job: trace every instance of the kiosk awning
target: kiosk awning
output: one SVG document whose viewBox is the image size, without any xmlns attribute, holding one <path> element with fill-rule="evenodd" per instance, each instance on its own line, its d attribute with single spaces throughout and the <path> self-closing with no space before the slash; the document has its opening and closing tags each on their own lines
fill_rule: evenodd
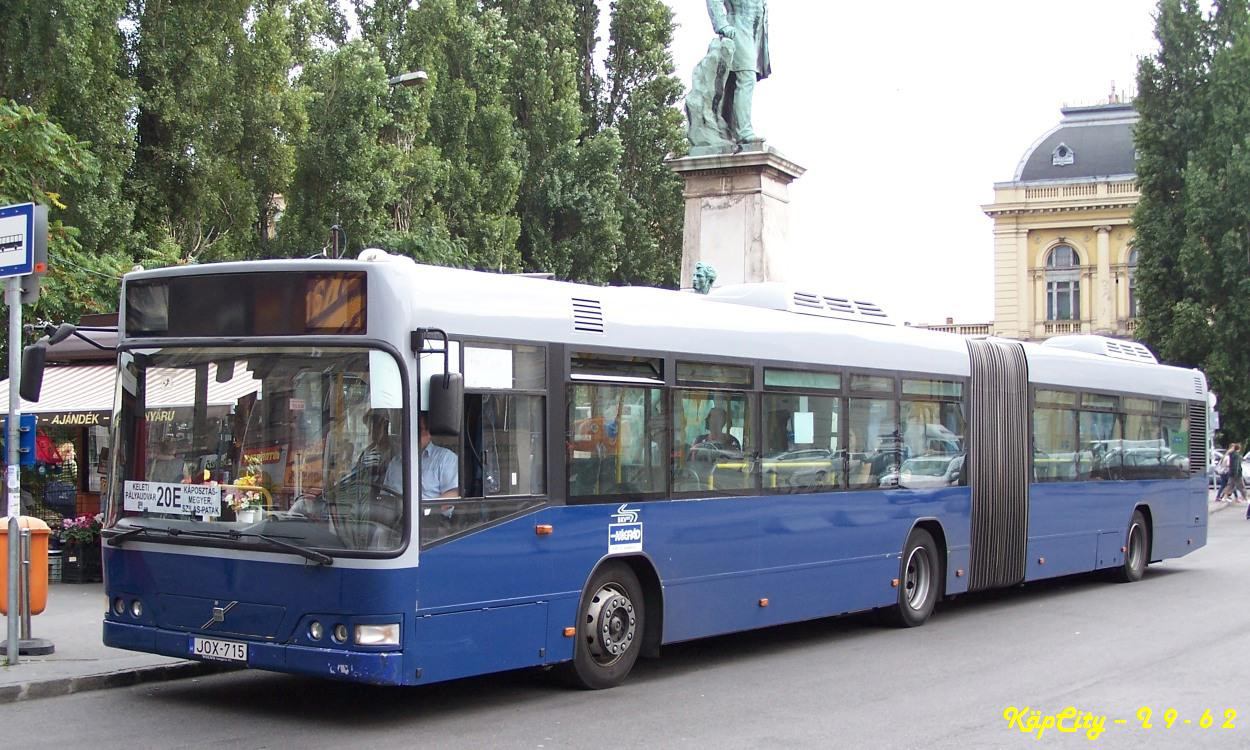
<svg viewBox="0 0 1250 750">
<path fill-rule="evenodd" d="M 109 425 L 116 384 L 116 366 L 111 365 L 48 367 L 45 371 L 39 402 L 20 401 L 21 414 L 37 414 L 39 425 L 58 426 Z M 149 372 L 148 412 L 189 408 L 194 405 L 195 371 L 183 369 L 162 369 Z M 245 363 L 237 362 L 234 379 L 224 384 L 211 378 L 208 383 L 208 406 L 233 406 L 242 396 L 260 391 L 261 383 L 248 376 Z M 0 381 L 0 414 L 8 414 L 9 380 Z M 156 421 L 168 421 L 174 417 L 170 414 L 148 416 Z"/>
<path fill-rule="evenodd" d="M 20 410 L 22 414 L 37 414 L 39 425 L 76 426 L 108 425 L 112 410 L 116 373 L 115 365 L 95 365 L 87 366 L 46 367 L 38 404 L 21 399 Z M 4 379 L 0 384 L 0 414 L 7 414 L 9 405 L 9 379 Z"/>
</svg>

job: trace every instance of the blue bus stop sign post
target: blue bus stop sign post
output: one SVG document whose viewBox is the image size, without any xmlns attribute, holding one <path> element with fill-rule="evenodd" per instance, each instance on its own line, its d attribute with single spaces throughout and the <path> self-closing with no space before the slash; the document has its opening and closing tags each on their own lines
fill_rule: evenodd
<svg viewBox="0 0 1250 750">
<path fill-rule="evenodd" d="M 19 418 L 20 414 L 19 381 L 20 376 L 22 277 L 35 271 L 35 242 L 46 243 L 46 230 L 43 237 L 35 237 L 36 207 L 32 202 L 0 208 L 0 278 L 7 277 L 6 302 L 9 308 L 9 412 L 7 424 L 7 470 L 6 474 L 8 529 L 8 566 L 7 639 L 6 643 L 7 663 L 11 666 L 18 664 L 22 603 L 19 596 L 21 561 L 19 521 L 20 508 L 19 467 Z M 45 209 L 38 212 L 46 216 Z"/>
</svg>

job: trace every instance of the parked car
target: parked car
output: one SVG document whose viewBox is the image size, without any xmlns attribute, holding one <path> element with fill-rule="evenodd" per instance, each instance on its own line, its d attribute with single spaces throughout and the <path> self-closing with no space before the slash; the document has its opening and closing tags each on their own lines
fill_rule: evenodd
<svg viewBox="0 0 1250 750">
<path fill-rule="evenodd" d="M 951 486 L 959 483 L 960 474 L 965 459 L 965 455 L 936 454 L 907 459 L 901 465 L 898 475 L 898 485 L 907 488 L 926 488 Z"/>
<path fill-rule="evenodd" d="M 826 449 L 813 448 L 787 451 L 763 457 L 761 467 L 765 487 L 793 487 L 804 488 L 825 487 L 836 483 L 839 472 L 840 460 L 834 452 Z"/>
</svg>

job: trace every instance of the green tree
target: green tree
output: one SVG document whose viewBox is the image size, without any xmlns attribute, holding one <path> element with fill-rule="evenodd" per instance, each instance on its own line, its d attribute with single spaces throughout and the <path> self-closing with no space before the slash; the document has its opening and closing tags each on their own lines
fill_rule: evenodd
<svg viewBox="0 0 1250 750">
<path fill-rule="evenodd" d="M 520 224 L 514 212 L 522 172 L 518 160 L 519 140 L 505 96 L 510 55 L 505 23 L 497 10 L 481 10 L 473 0 L 427 0 L 415 8 L 387 3 L 361 9 L 363 34 L 376 45 L 385 46 L 391 76 L 417 69 L 426 71 L 430 80 L 422 89 L 396 88 L 387 99 L 393 121 L 382 138 L 399 146 L 396 203 L 388 207 L 392 221 L 381 243 L 423 261 L 504 270 L 521 266 L 516 248 Z"/>
<path fill-rule="evenodd" d="M 138 200 L 136 227 L 145 241 L 145 258 L 158 263 L 221 260 L 269 255 L 270 229 L 294 172 L 294 145 L 305 125 L 301 93 L 289 84 L 290 73 L 298 63 L 315 54 L 316 40 L 328 24 L 325 6 L 308 0 L 221 0 L 203 5 L 146 1 L 133 20 L 137 24 L 133 44 L 138 95 L 136 160 L 127 186 Z"/>
<path fill-rule="evenodd" d="M 1136 106 L 1142 117 L 1135 134 L 1139 153 L 1138 176 L 1142 197 L 1134 216 L 1139 261 L 1140 335 L 1167 361 L 1203 368 L 1221 399 L 1222 429 L 1228 437 L 1242 437 L 1250 431 L 1250 353 L 1244 348 L 1242 330 L 1250 310 L 1250 206 L 1243 200 L 1250 186 L 1250 10 L 1245 0 L 1217 3 L 1211 15 L 1204 15 L 1196 0 L 1161 0 L 1157 20 L 1158 53 L 1140 63 Z"/>
<path fill-rule="evenodd" d="M 620 139 L 613 128 L 588 133 L 578 85 L 579 75 L 576 4 L 570 0 L 486 0 L 483 5 L 500 10 L 508 25 L 508 35 L 512 43 L 510 99 L 515 122 L 521 134 L 523 173 L 516 210 L 520 219 L 519 250 L 524 268 L 551 272 L 562 278 L 589 281 L 605 281 L 616 266 L 621 243 L 621 218 L 617 203 L 620 187 L 617 172 L 621 150 Z"/>
<path fill-rule="evenodd" d="M 662 163 L 666 156 L 685 154 L 686 145 L 682 116 L 675 106 L 684 89 L 676 77 L 670 49 L 674 28 L 671 8 L 660 0 L 617 0 L 612 5 L 611 44 L 606 62 L 609 84 L 604 125 L 617 128 L 623 145 L 619 170 L 621 187 L 618 205 L 622 220 L 623 239 L 619 262 L 609 279 L 615 282 L 676 287 L 679 281 L 684 212 L 682 180 Z"/>
<path fill-rule="evenodd" d="M 76 320 L 81 312 L 114 309 L 118 301 L 117 269 L 129 267 L 134 201 L 123 190 L 123 181 L 134 155 L 134 131 L 129 115 L 134 105 L 134 90 L 120 20 L 125 12 L 126 0 L 11 0 L 5 4 L 6 40 L 0 47 L 0 96 L 31 107 L 45 124 L 37 125 L 28 112 L 19 117 L 13 109 L 5 114 L 11 123 L 18 122 L 58 144 L 48 154 L 59 153 L 69 160 L 56 167 L 54 196 L 10 192 L 11 200 L 34 200 L 52 205 L 53 240 L 49 248 L 51 269 L 33 314 L 63 320 Z M 50 136 L 56 126 L 68 140 Z M 50 166 L 42 161 L 36 170 Z"/>
<path fill-rule="evenodd" d="M 386 206 L 395 204 L 397 146 L 380 142 L 379 136 L 392 120 L 384 104 L 389 92 L 384 67 L 371 43 L 358 39 L 317 57 L 302 70 L 297 86 L 305 101 L 308 128 L 296 145 L 294 185 L 278 228 L 287 253 L 294 256 L 310 256 L 327 246 L 330 226 L 339 224 L 347 234 L 346 252 L 355 252 L 368 245 L 385 231 L 390 220 Z"/>
<path fill-rule="evenodd" d="M 40 300 L 34 315 L 57 320 L 76 320 L 82 311 L 100 312 L 116 305 L 117 279 L 121 269 L 115 259 L 105 258 L 93 263 L 78 242 L 79 230 L 62 222 L 66 207 L 60 198 L 65 185 L 89 182 L 98 170 L 98 163 L 88 149 L 88 144 L 71 136 L 42 113 L 7 100 L 0 100 L 0 205 L 31 202 L 49 207 L 49 272 L 42 283 Z M 0 342 L 0 353 L 7 364 L 7 338 Z"/>
</svg>

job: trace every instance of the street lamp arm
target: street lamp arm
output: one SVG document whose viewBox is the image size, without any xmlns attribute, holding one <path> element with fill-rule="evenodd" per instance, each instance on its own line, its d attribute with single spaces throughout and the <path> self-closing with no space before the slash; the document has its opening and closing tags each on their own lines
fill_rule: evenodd
<svg viewBox="0 0 1250 750">
<path fill-rule="evenodd" d="M 387 79 L 388 86 L 403 86 L 407 87 L 418 86 L 424 86 L 428 80 L 428 74 L 423 70 L 418 70 L 401 74 Z"/>
</svg>

